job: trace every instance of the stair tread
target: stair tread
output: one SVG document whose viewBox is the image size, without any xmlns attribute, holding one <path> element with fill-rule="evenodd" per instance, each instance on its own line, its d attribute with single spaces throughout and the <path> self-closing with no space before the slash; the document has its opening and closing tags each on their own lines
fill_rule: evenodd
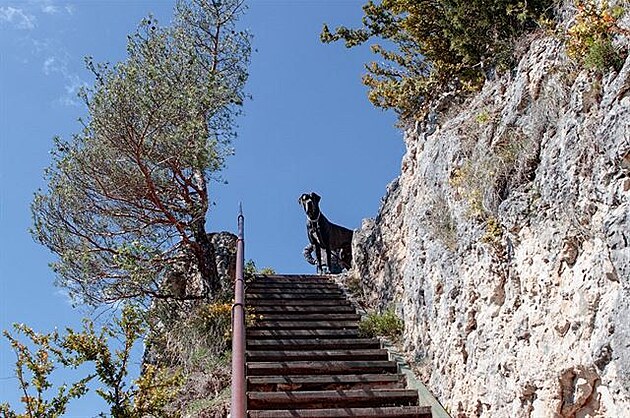
<svg viewBox="0 0 630 418">
<path fill-rule="evenodd" d="M 246 332 L 247 338 L 266 337 L 264 338 L 275 337 L 307 338 L 310 337 L 326 337 L 330 338 L 339 337 L 351 337 L 359 335 L 357 328 L 347 329 L 309 329 L 305 330 L 295 329 L 273 330 L 265 329 L 247 329 Z"/>
<path fill-rule="evenodd" d="M 361 408 L 312 409 L 268 410 L 252 410 L 248 411 L 248 418 L 333 418 L 342 418 L 346 417 L 359 418 L 377 417 L 384 418 L 390 417 L 407 418 L 431 418 L 431 408 L 428 406 L 393 406 L 389 407 Z"/>
<path fill-rule="evenodd" d="M 330 328 L 335 329 L 343 329 L 358 328 L 358 320 L 342 321 L 343 320 L 329 321 L 303 321 L 299 320 L 295 321 L 291 320 L 265 320 L 263 319 L 250 326 L 248 329 L 254 330 L 271 329 L 275 329 L 279 330 L 286 329 L 300 329 L 304 330 L 309 329 L 326 329 Z"/>
<path fill-rule="evenodd" d="M 294 350 L 254 351 L 248 351 L 246 358 L 250 361 L 266 361 L 264 362 L 277 361 L 306 360 L 343 360 L 347 359 L 358 360 L 388 360 L 388 350 L 378 349 L 358 349 L 356 350 Z"/>
<path fill-rule="evenodd" d="M 333 282 L 328 281 L 301 283 L 293 281 L 291 282 L 268 282 L 254 281 L 247 284 L 247 289 L 264 289 L 268 288 L 283 289 L 303 289 L 340 289 L 339 285 Z"/>
<path fill-rule="evenodd" d="M 343 294 L 343 291 L 337 287 L 318 287 L 304 286 L 297 288 L 292 286 L 282 287 L 261 286 L 259 287 L 253 286 L 255 287 L 247 287 L 247 295 L 256 294 L 262 295 L 273 294 L 297 294 L 302 293 L 325 294 Z"/>
<path fill-rule="evenodd" d="M 359 338 L 333 339 L 314 338 L 310 339 L 269 339 L 247 340 L 247 348 L 249 351 L 254 350 L 276 349 L 283 350 L 300 350 L 332 348 L 352 348 L 356 349 L 363 348 L 371 348 L 375 349 L 380 348 L 380 343 L 377 339 Z"/>
<path fill-rule="evenodd" d="M 246 363 L 246 368 L 249 376 L 275 375 L 297 375 L 333 373 L 341 374 L 392 373 L 397 373 L 397 366 L 395 362 L 386 360 L 343 361 L 337 360 L 317 360 L 307 361 L 292 360 L 288 361 L 282 361 L 260 362 L 250 361 Z"/>
<path fill-rule="evenodd" d="M 355 382 L 378 382 L 387 381 L 392 382 L 401 381 L 402 377 L 397 374 L 354 374 L 352 375 L 296 375 L 274 376 L 252 376 L 248 377 L 248 382 L 252 383 L 283 384 L 298 384 L 314 382 L 336 382 L 340 383 Z"/>
<path fill-rule="evenodd" d="M 246 300 L 310 300 L 346 300 L 345 296 L 341 293 L 328 293 L 306 292 L 299 293 L 248 293 L 246 296 Z"/>
<path fill-rule="evenodd" d="M 352 398 L 375 397 L 402 396 L 407 396 L 412 397 L 417 396 L 417 391 L 410 389 L 377 389 L 373 390 L 363 389 L 358 390 L 340 390 L 318 391 L 280 391 L 276 392 L 254 391 L 247 391 L 248 398 L 293 398 L 297 399 L 302 398 L 335 398 L 339 397 L 348 399 Z"/>
<path fill-rule="evenodd" d="M 329 277 L 316 275 L 268 275 L 264 276 L 257 276 L 251 283 L 315 283 L 319 282 L 334 283 Z"/>
<path fill-rule="evenodd" d="M 274 320 L 307 321 L 312 321 L 321 320 L 325 321 L 336 320 L 352 320 L 356 321 L 360 320 L 361 316 L 355 313 L 305 313 L 299 314 L 293 313 L 289 314 L 281 313 L 267 313 L 262 315 L 262 320 Z"/>
<path fill-rule="evenodd" d="M 352 389 L 346 390 L 304 391 L 251 392 L 247 393 L 248 404 L 251 409 L 286 409 L 287 404 L 296 407 L 312 409 L 347 407 L 388 406 L 394 403 L 412 405 L 418 403 L 418 395 L 416 391 L 407 389 Z"/>
<path fill-rule="evenodd" d="M 277 306 L 281 305 L 296 306 L 314 306 L 318 307 L 323 306 L 352 306 L 350 301 L 342 298 L 332 299 L 318 299 L 314 298 L 298 299 L 294 298 L 290 299 L 285 298 L 269 299 L 258 299 L 254 298 L 247 301 L 248 307 L 253 305 L 254 309 L 259 306 Z"/>
<path fill-rule="evenodd" d="M 336 314 L 355 313 L 356 311 L 354 307 L 350 305 L 341 305 L 337 304 L 333 305 L 316 306 L 278 306 L 276 304 L 269 306 L 252 306 L 248 307 L 248 310 L 255 314 L 273 314 L 296 315 L 317 314 L 338 313 Z"/>
</svg>

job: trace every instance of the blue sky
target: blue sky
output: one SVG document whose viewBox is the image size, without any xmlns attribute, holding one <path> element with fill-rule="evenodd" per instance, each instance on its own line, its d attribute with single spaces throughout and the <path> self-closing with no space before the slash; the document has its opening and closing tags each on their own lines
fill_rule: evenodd
<svg viewBox="0 0 630 418">
<path fill-rule="evenodd" d="M 322 45 L 318 36 L 324 21 L 331 26 L 360 23 L 362 1 L 249 0 L 249 9 L 241 24 L 254 34 L 250 78 L 246 89 L 254 98 L 245 104 L 234 146 L 236 152 L 223 174 L 227 184 L 210 184 L 210 192 L 215 203 L 208 216 L 208 230 L 235 230 L 238 203 L 242 201 L 246 218 L 246 257 L 254 259 L 259 267 L 270 266 L 283 273 L 312 273 L 314 268 L 305 262 L 301 253 L 307 243 L 304 214 L 296 201 L 302 192 L 317 191 L 322 197 L 321 207 L 330 220 L 353 229 L 359 227 L 363 218 L 375 216 L 387 183 L 397 177 L 404 148 L 400 131 L 394 127 L 396 115 L 373 108 L 360 81 L 364 63 L 372 59 L 368 48 L 348 50 L 341 45 Z M 0 1 L 0 328 L 7 329 L 13 322 L 24 322 L 41 331 L 78 325 L 85 312 L 71 307 L 63 293 L 53 285 L 54 277 L 47 264 L 53 259 L 45 248 L 35 243 L 28 232 L 31 222 L 29 206 L 35 189 L 43 187 L 42 172 L 49 163 L 53 135 L 67 137 L 80 129 L 77 119 L 86 111 L 76 97 L 77 88 L 94 80 L 84 68 L 83 57 L 90 54 L 97 61 L 115 62 L 124 58 L 126 35 L 132 33 L 140 19 L 152 12 L 163 24 L 170 22 L 172 1 L 48 1 L 44 0 Z M 13 354 L 4 339 L 0 342 L 0 401 L 16 402 L 18 395 L 13 377 Z M 100 411 L 96 402 L 76 403 L 67 417 L 93 416 Z"/>
</svg>

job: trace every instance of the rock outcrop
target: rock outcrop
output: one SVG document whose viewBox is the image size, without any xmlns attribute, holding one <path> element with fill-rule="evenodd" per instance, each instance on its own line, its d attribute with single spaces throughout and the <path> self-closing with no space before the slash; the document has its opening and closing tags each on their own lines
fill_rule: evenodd
<svg viewBox="0 0 630 418">
<path fill-rule="evenodd" d="M 403 159 L 400 177 L 390 184 L 377 218 L 366 220 L 355 235 L 353 281 L 359 281 L 364 303 L 378 310 L 393 304 L 405 322 L 404 343 L 428 386 L 454 417 L 622 417 L 630 412 L 630 124 L 630 57 L 619 72 L 610 71 L 604 76 L 578 68 L 566 58 L 562 42 L 540 34 L 529 41 L 515 73 L 489 81 L 476 97 L 463 103 L 450 102 L 448 111 L 436 112 L 427 122 L 407 129 L 405 137 L 407 151 Z"/>
<path fill-rule="evenodd" d="M 182 300 L 186 299 L 207 301 L 227 298 L 233 291 L 233 284 L 235 280 L 236 252 L 237 236 L 229 232 L 212 232 L 207 234 L 211 247 L 207 251 L 213 256 L 214 262 L 210 270 L 217 273 L 215 295 L 208 291 L 211 283 L 204 283 L 196 265 L 187 260 L 172 266 L 166 276 L 165 285 L 170 291 L 169 293 Z"/>
</svg>

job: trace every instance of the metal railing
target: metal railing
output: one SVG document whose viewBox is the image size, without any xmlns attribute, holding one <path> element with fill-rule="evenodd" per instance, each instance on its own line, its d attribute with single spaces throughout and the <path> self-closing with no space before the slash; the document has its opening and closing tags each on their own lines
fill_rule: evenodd
<svg viewBox="0 0 630 418">
<path fill-rule="evenodd" d="M 246 392 L 245 369 L 245 325 L 244 284 L 244 219 L 242 206 L 239 206 L 237 252 L 235 287 L 235 297 L 232 309 L 232 371 L 231 418 L 246 418 Z"/>
</svg>

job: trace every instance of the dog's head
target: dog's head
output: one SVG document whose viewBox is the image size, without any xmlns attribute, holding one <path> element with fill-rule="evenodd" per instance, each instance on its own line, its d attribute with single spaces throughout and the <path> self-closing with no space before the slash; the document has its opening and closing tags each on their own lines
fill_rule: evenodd
<svg viewBox="0 0 630 418">
<path fill-rule="evenodd" d="M 299 204 L 301 204 L 308 217 L 311 219 L 316 219 L 319 214 L 319 202 L 322 198 L 314 192 L 309 193 L 311 194 L 302 194 L 298 200 Z"/>
</svg>

